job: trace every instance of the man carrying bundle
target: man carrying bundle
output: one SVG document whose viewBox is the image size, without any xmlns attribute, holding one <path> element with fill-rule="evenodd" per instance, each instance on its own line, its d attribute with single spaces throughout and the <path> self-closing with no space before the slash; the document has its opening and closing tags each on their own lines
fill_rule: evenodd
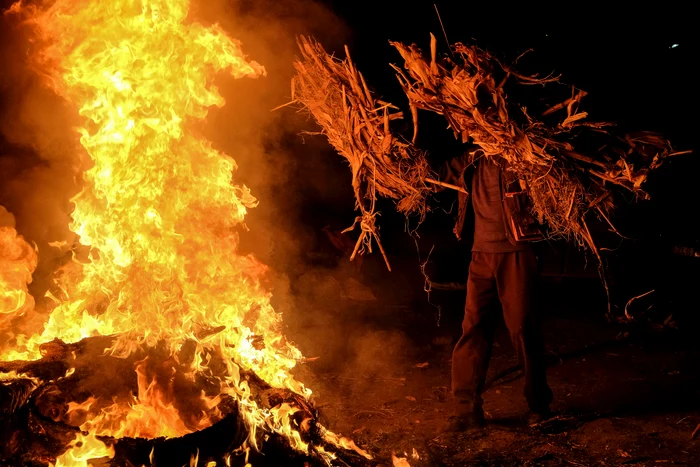
<svg viewBox="0 0 700 467">
<path fill-rule="evenodd" d="M 468 275 L 466 301 L 462 335 L 454 349 L 452 361 L 452 390 L 455 401 L 455 412 L 443 430 L 451 433 L 485 425 L 482 394 L 485 384 L 496 322 L 497 299 L 501 302 L 504 319 L 524 370 L 525 380 L 525 394 L 530 410 L 526 421 L 531 424 L 547 419 L 550 415 L 552 392 L 547 383 L 544 348 L 536 312 L 533 306 L 534 290 L 538 274 L 536 258 L 528 242 L 542 237 L 528 209 L 528 196 L 520 182 L 501 166 L 500 158 L 485 157 L 479 147 L 472 147 L 470 151 L 449 161 L 440 172 L 442 181 L 459 186 L 459 213 L 454 232 L 461 239 L 468 217 L 473 220 L 473 239 L 472 256 Z"/>
<path fill-rule="evenodd" d="M 398 211 L 406 215 L 426 213 L 426 201 L 431 185 L 458 185 L 460 202 L 459 218 L 455 232 L 461 237 L 468 212 L 473 214 L 474 245 L 468 279 L 463 334 L 453 352 L 452 386 L 458 409 L 446 429 L 462 430 L 483 424 L 482 398 L 494 332 L 496 299 L 501 302 L 506 323 L 522 362 L 525 376 L 525 394 L 531 411 L 527 421 L 534 423 L 548 417 L 552 394 L 546 380 L 543 344 L 533 305 L 534 284 L 537 277 L 536 259 L 527 242 L 540 238 L 527 205 L 532 201 L 532 211 L 547 224 L 553 238 L 571 238 L 591 251 L 602 266 L 602 261 L 585 217 L 594 212 L 607 221 L 615 205 L 611 187 L 621 187 L 642 200 L 649 196 L 641 187 L 649 172 L 658 169 L 665 158 L 687 152 L 673 152 L 670 142 L 656 133 L 638 132 L 621 137 L 608 131 L 610 123 L 589 121 L 579 105 L 586 93 L 579 90 L 563 101 L 542 111 L 541 118 L 560 112 L 548 122 L 539 120 L 522 105 L 509 106 L 505 86 L 510 76 L 510 85 L 555 84 L 560 78 L 521 75 L 479 47 L 454 43 L 448 60 L 437 57 L 437 39 L 431 35 L 429 58 L 417 46 L 391 42 L 405 61 L 403 68 L 393 67 L 410 104 L 414 127 L 413 138 L 410 142 L 392 131 L 391 122 L 403 117 L 396 106 L 375 97 L 347 53 L 342 61 L 311 38 L 302 38 L 299 44 L 303 59 L 295 62 L 297 73 L 292 81 L 294 101 L 304 105 L 338 153 L 347 159 L 352 171 L 352 185 L 360 215 L 355 220 L 362 228 L 351 257 L 366 252 L 375 241 L 389 266 L 375 226 L 377 197 L 394 200 Z M 441 181 L 431 179 L 426 154 L 414 145 L 417 135 L 419 109 L 443 115 L 456 137 L 478 144 L 470 154 L 452 160 Z M 574 147 L 589 138 L 596 150 Z"/>
</svg>

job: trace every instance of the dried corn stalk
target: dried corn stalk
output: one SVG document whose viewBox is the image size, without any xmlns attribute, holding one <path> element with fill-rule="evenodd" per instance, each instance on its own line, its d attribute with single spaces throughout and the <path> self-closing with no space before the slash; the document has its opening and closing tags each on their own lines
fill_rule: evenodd
<svg viewBox="0 0 700 467">
<path fill-rule="evenodd" d="M 293 101 L 303 105 L 312 115 L 333 147 L 349 162 L 352 172 L 352 183 L 360 215 L 349 230 L 359 223 L 362 230 L 351 259 L 359 252 L 371 251 L 371 239 L 375 239 L 389 268 L 389 263 L 378 236 L 375 206 L 377 196 L 395 200 L 399 213 L 425 215 L 425 197 L 431 191 L 424 183 L 431 171 L 424 154 L 409 142 L 396 137 L 390 130 L 390 121 L 402 118 L 402 113 L 393 105 L 375 98 L 353 63 L 346 47 L 346 58 L 341 60 L 327 53 L 319 43 L 310 38 L 300 37 L 298 42 L 302 58 L 294 63 L 296 74 L 292 82 Z"/>
</svg>

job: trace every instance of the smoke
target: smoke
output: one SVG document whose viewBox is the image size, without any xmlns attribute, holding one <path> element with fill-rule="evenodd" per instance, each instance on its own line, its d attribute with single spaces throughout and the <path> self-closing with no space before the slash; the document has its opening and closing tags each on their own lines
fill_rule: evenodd
<svg viewBox="0 0 700 467">
<path fill-rule="evenodd" d="M 311 202 L 322 200 L 326 205 L 352 207 L 350 199 L 349 171 L 343 167 L 339 156 L 331 152 L 321 137 L 300 137 L 300 131 L 315 130 L 304 114 L 300 114 L 292 107 L 275 108 L 290 102 L 294 60 L 297 54 L 296 37 L 300 34 L 310 34 L 324 39 L 330 48 L 340 51 L 348 36 L 348 31 L 341 20 L 320 3 L 312 0 L 247 1 L 200 2 L 193 15 L 204 22 L 218 22 L 231 36 L 241 41 L 244 52 L 266 68 L 267 76 L 254 80 L 235 80 L 222 77 L 218 86 L 227 103 L 223 108 L 210 110 L 204 132 L 217 148 L 232 156 L 240 167 L 234 175 L 235 183 L 246 183 L 261 202 L 246 218 L 252 235 L 244 236 L 243 248 L 250 248 L 263 262 L 285 270 L 294 269 L 304 251 L 314 247 L 317 232 L 305 222 Z"/>
<path fill-rule="evenodd" d="M 343 45 L 352 41 L 350 32 L 340 19 L 319 2 L 294 0 L 242 2 L 208 4 L 196 13 L 206 21 L 218 21 L 230 36 L 240 40 L 246 53 L 266 68 L 268 76 L 255 80 L 222 80 L 219 86 L 227 105 L 210 111 L 205 130 L 215 146 L 233 157 L 240 166 L 233 178 L 249 186 L 261 203 L 246 218 L 251 232 L 242 236 L 242 248 L 248 248 L 270 267 L 274 309 L 283 313 L 287 337 L 293 340 L 307 357 L 320 357 L 312 366 L 314 371 L 340 374 L 347 390 L 361 394 L 369 388 L 375 375 L 391 375 L 412 351 L 410 340 L 394 323 L 379 323 L 376 318 L 383 304 L 394 299 L 383 300 L 382 289 L 401 287 L 399 278 L 390 276 L 380 258 L 370 257 L 363 265 L 347 260 L 355 242 L 349 237 L 341 238 L 338 231 L 352 224 L 355 215 L 349 168 L 343 159 L 328 146 L 325 137 L 300 135 L 302 131 L 319 131 L 308 117 L 293 107 L 271 110 L 291 101 L 290 81 L 294 73 L 293 62 L 298 55 L 296 37 L 301 34 L 314 36 L 329 50 L 344 56 Z M 313 376 L 298 374 L 313 386 Z M 396 292 L 406 298 L 408 292 L 399 288 Z M 345 255 L 336 249 L 343 243 Z"/>
<path fill-rule="evenodd" d="M 33 308 L 36 301 L 38 311 L 45 303 L 44 294 L 51 288 L 53 272 L 71 258 L 66 248 L 61 249 L 49 244 L 56 243 L 74 244 L 75 236 L 69 229 L 71 206 L 70 200 L 80 189 L 80 175 L 86 164 L 75 128 L 79 122 L 77 111 L 50 89 L 43 78 L 32 67 L 40 48 L 33 28 L 19 15 L 5 10 L 11 5 L 4 1 L 0 6 L 4 12 L 0 16 L 0 61 L 3 71 L 0 75 L 0 207 L 0 211 L 6 209 L 14 220 L 10 224 L 27 243 L 38 250 L 38 264 L 28 288 L 35 301 L 29 301 L 11 316 L 12 326 L 6 321 L 0 330 L 0 348 L 9 343 L 13 335 L 40 332 L 45 319 Z M 15 257 L 14 269 L 25 267 L 25 257 Z M 15 290 L 23 290 L 22 284 L 14 284 Z"/>
</svg>

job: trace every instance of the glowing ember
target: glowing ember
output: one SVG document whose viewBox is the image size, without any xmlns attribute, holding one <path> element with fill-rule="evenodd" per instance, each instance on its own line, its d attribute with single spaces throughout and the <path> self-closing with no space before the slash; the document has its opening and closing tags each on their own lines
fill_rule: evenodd
<svg viewBox="0 0 700 467">
<path fill-rule="evenodd" d="M 286 388 L 305 397 L 311 393 L 289 374 L 302 355 L 279 332 L 280 319 L 259 279 L 266 269 L 254 257 L 237 255 L 237 228 L 241 227 L 247 210 L 257 203 L 246 187 L 232 184 L 235 161 L 192 132 L 190 122 L 205 119 L 209 107 L 225 104 L 211 81 L 222 70 L 238 78 L 264 75 L 264 67 L 245 59 L 238 43 L 226 36 L 219 26 L 206 27 L 188 19 L 188 0 L 110 1 L 58 0 L 50 9 L 30 14 L 48 45 L 40 62 L 56 91 L 74 104 L 84 119 L 80 140 L 94 164 L 84 175 L 84 189 L 75 197 L 72 229 L 91 250 L 89 262 L 72 264 L 79 272 L 60 276 L 60 294 L 41 335 L 19 336 L 16 347 L 0 356 L 0 360 L 40 358 L 39 345 L 57 338 L 69 344 L 90 336 L 107 335 L 116 337 L 107 353 L 122 358 L 157 347 L 165 357 L 157 362 L 147 355 L 135 364 L 138 393 L 106 400 L 91 399 L 73 402 L 63 420 L 82 420 L 79 427 L 89 435 L 80 435 L 58 460 L 56 466 L 86 466 L 90 459 L 115 455 L 96 435 L 119 437 L 176 437 L 208 426 L 221 417 L 216 407 L 222 396 L 233 396 L 251 432 L 248 443 L 254 445 L 256 427 L 283 434 L 298 450 L 308 450 L 297 431 L 290 429 L 290 418 L 298 409 L 283 403 L 272 411 L 258 406 L 241 372 L 252 372 L 274 388 Z M 33 305 L 25 287 L 37 262 L 35 253 L 11 228 L 1 228 L 0 316 L 16 316 Z M 184 415 L 177 405 L 174 374 L 181 374 L 196 387 L 205 387 L 189 405 L 197 409 Z M 20 13 L 24 9 L 18 2 L 11 10 Z M 181 357 L 186 346 L 191 349 L 189 358 Z"/>
</svg>

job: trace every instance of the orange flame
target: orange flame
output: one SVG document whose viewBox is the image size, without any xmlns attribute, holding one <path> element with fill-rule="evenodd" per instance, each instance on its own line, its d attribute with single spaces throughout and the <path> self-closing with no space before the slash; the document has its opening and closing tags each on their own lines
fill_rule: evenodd
<svg viewBox="0 0 700 467">
<path fill-rule="evenodd" d="M 108 447 L 93 434 L 78 434 L 75 439 L 70 445 L 67 451 L 56 459 L 56 464 L 52 467 L 90 467 L 89 461 L 95 459 L 106 458 L 110 458 L 114 457 L 114 447 Z"/>
<path fill-rule="evenodd" d="M 28 293 L 27 284 L 31 283 L 33 273 L 37 265 L 37 257 L 36 252 L 16 231 L 11 225 L 3 225 L 2 219 L 7 213 L 4 208 L 0 206 L 0 329 L 4 329 L 11 320 L 26 313 L 34 307 L 33 297 Z"/>
</svg>

